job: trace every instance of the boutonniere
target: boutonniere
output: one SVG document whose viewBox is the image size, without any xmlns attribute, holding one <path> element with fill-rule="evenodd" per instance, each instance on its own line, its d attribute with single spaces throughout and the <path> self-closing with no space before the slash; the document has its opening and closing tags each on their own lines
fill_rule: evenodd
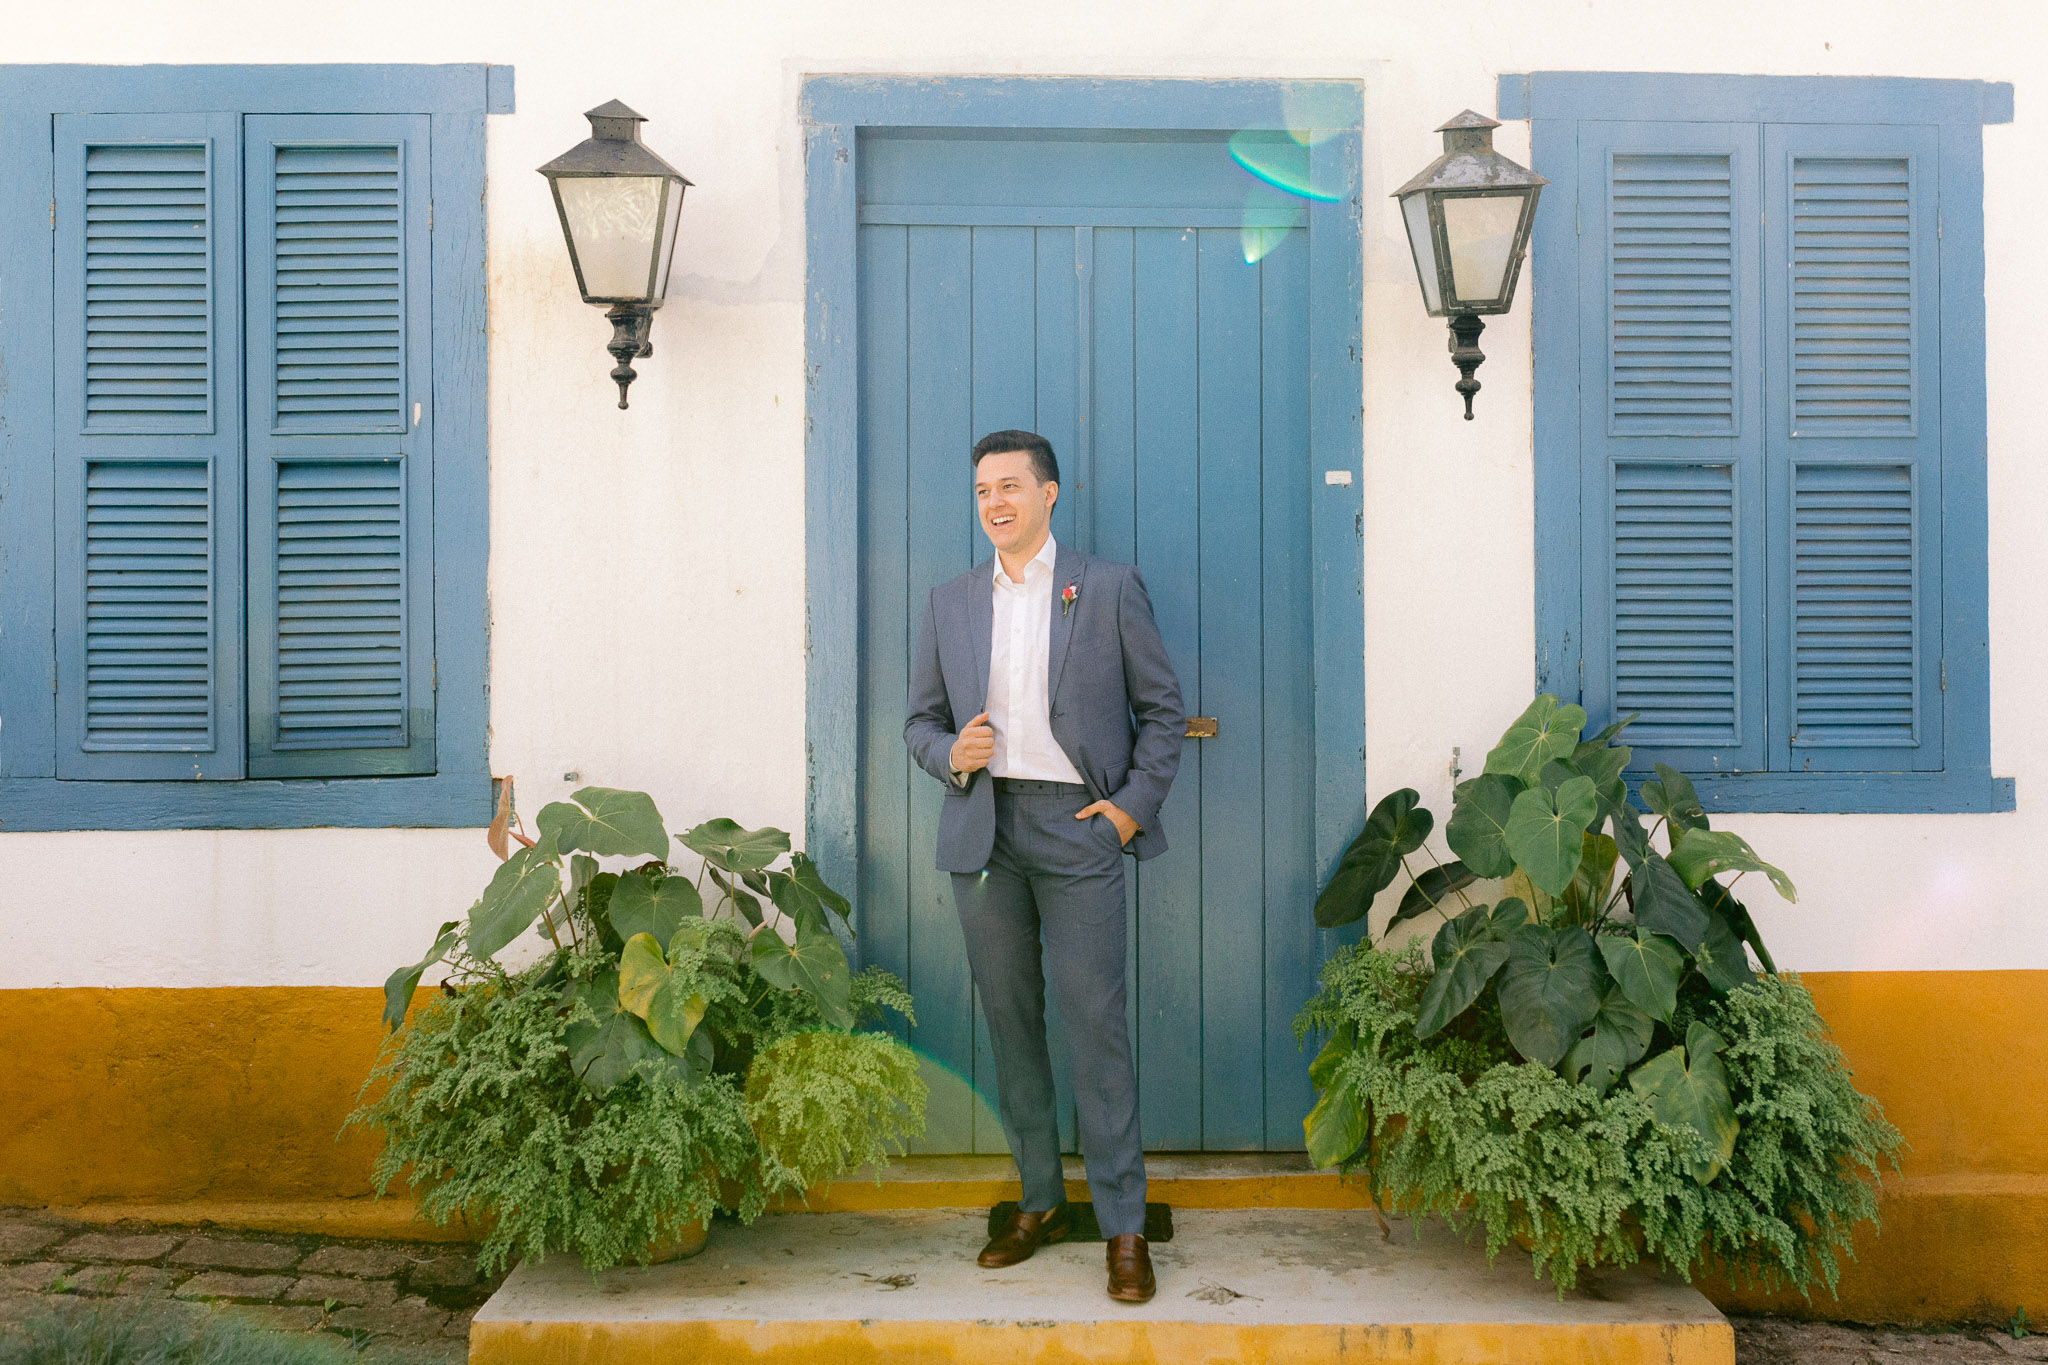
<svg viewBox="0 0 2048 1365">
<path fill-rule="evenodd" d="M 1066 616 L 1079 596 L 1076 584 L 1070 583 L 1065 586 L 1061 595 L 1062 611 L 1062 617 Z"/>
</svg>

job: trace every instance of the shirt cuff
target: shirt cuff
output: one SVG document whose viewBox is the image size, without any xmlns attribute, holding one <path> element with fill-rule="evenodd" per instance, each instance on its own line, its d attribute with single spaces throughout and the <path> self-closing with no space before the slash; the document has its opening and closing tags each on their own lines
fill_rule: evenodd
<svg viewBox="0 0 2048 1365">
<path fill-rule="evenodd" d="M 971 779 L 973 773 L 956 770 L 950 770 L 953 783 L 957 786 L 965 788 Z"/>
</svg>

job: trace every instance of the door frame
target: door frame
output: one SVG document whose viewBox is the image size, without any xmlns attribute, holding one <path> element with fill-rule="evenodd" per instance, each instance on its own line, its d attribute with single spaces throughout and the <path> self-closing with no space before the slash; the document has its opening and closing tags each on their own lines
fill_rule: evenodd
<svg viewBox="0 0 2048 1365">
<path fill-rule="evenodd" d="M 854 887 L 858 832 L 859 536 L 857 204 L 858 136 L 862 127 L 1231 130 L 1287 128 L 1289 107 L 1307 104 L 1339 128 L 1311 148 L 1311 175 L 1341 190 L 1334 201 L 1309 201 L 1309 467 L 1349 475 L 1314 487 L 1310 521 L 1315 703 L 1315 841 L 1318 885 L 1330 875 L 1364 814 L 1364 721 L 1362 467 L 1362 83 L 1355 81 L 1224 80 L 816 75 L 803 79 L 798 114 L 804 133 L 806 236 L 805 360 L 806 368 L 806 848 L 830 883 Z"/>
</svg>

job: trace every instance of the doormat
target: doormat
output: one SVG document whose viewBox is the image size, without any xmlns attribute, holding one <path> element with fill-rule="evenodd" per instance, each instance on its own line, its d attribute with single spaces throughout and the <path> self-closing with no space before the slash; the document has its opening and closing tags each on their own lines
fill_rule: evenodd
<svg viewBox="0 0 2048 1365">
<path fill-rule="evenodd" d="M 1071 1231 L 1065 1240 L 1071 1242 L 1102 1242 L 1107 1240 L 1101 1232 L 1091 1202 L 1069 1202 Z M 1173 1222 L 1170 1206 L 1162 1202 L 1148 1202 L 1145 1206 L 1144 1235 L 1149 1243 L 1165 1243 L 1173 1240 Z M 992 1207 L 988 1215 L 988 1237 L 993 1238 L 1018 1208 L 1017 1201 L 1003 1201 Z"/>
</svg>

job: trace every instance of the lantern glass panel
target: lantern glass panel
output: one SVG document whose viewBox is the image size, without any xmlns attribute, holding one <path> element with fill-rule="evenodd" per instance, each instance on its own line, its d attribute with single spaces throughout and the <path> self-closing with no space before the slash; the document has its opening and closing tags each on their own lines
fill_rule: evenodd
<svg viewBox="0 0 2048 1365">
<path fill-rule="evenodd" d="M 1439 315 L 1443 310 L 1438 274 L 1434 255 L 1427 194 L 1415 193 L 1402 200 L 1401 207 L 1428 312 L 1432 315 Z"/>
<path fill-rule="evenodd" d="M 1480 196 L 1445 196 L 1441 202 L 1455 294 L 1461 302 L 1486 303 L 1498 300 L 1503 290 L 1525 197 L 1518 193 Z"/>
<path fill-rule="evenodd" d="M 684 186 L 676 183 L 670 187 L 667 195 L 661 238 L 658 247 L 659 253 L 657 278 L 651 298 L 658 301 L 666 296 Z"/>
<path fill-rule="evenodd" d="M 650 293 L 659 234 L 663 178 L 651 176 L 562 176 L 555 182 L 576 254 L 585 294 L 592 299 L 644 300 L 659 295 Z"/>
</svg>

